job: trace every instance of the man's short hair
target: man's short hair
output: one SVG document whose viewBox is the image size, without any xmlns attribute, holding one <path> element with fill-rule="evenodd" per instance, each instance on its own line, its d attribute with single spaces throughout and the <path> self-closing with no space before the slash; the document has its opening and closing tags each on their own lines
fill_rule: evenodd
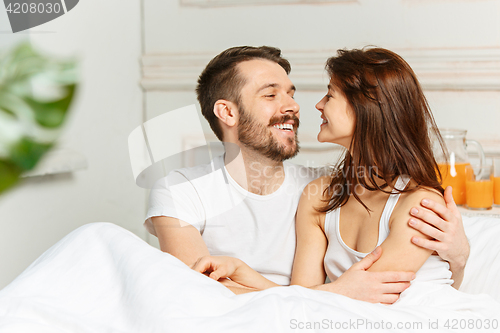
<svg viewBox="0 0 500 333">
<path fill-rule="evenodd" d="M 281 57 L 281 50 L 277 48 L 266 46 L 256 47 L 244 46 L 230 48 L 222 52 L 210 61 L 199 77 L 196 91 L 198 100 L 200 104 L 202 113 L 209 123 L 216 136 L 222 141 L 223 135 L 219 120 L 213 112 L 214 106 L 217 100 L 224 99 L 234 103 L 238 106 L 240 105 L 240 93 L 245 81 L 238 71 L 237 66 L 240 62 L 256 59 L 265 59 L 278 63 L 289 75 L 291 68 L 290 63 L 285 59 Z"/>
</svg>

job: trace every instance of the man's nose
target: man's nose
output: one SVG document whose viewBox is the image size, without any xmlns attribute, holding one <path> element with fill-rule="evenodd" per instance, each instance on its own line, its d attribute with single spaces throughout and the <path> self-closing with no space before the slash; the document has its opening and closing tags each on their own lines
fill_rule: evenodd
<svg viewBox="0 0 500 333">
<path fill-rule="evenodd" d="M 284 110 L 285 113 L 298 113 L 300 109 L 300 107 L 296 101 L 291 97 L 290 96 L 288 100 L 283 110 Z"/>
</svg>

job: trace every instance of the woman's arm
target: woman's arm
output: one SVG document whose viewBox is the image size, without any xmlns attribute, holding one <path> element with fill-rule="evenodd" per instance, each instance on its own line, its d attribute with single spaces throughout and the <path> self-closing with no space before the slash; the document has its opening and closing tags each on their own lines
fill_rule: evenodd
<svg viewBox="0 0 500 333">
<path fill-rule="evenodd" d="M 443 197 L 435 191 L 424 189 L 420 189 L 414 192 L 402 194 L 396 207 L 390 219 L 390 232 L 387 238 L 381 245 L 383 252 L 381 258 L 370 267 L 369 271 L 377 272 L 395 270 L 411 271 L 416 273 L 430 256 L 433 251 L 425 248 L 420 247 L 412 243 L 412 238 L 416 237 L 430 239 L 430 237 L 409 226 L 407 222 L 411 217 L 410 213 L 410 209 L 419 203 L 425 197 L 441 204 L 444 203 Z"/>
<path fill-rule="evenodd" d="M 322 177 L 308 184 L 303 191 L 299 203 L 296 215 L 296 247 L 291 279 L 291 285 L 295 284 L 308 287 L 323 285 L 326 279 L 326 275 L 323 264 L 324 258 L 327 248 L 327 239 L 322 228 L 326 214 L 317 212 L 315 208 L 318 208 L 324 204 L 321 199 L 324 187 L 329 183 L 329 177 Z"/>
<path fill-rule="evenodd" d="M 417 237 L 412 237 L 412 242 L 417 245 L 437 252 L 441 258 L 449 262 L 454 282 L 452 286 L 458 290 L 463 280 L 465 266 L 470 253 L 470 246 L 464 228 L 461 215 L 453 199 L 452 193 L 452 189 L 449 185 L 445 191 L 444 197 L 446 206 L 437 203 L 432 200 L 424 199 L 421 202 L 422 207 L 414 207 L 416 211 L 409 212 L 415 217 L 409 220 L 409 225 L 434 239 L 430 240 Z"/>
<path fill-rule="evenodd" d="M 325 284 L 326 274 L 324 268 L 324 258 L 327 248 L 327 239 L 323 229 L 325 214 L 317 212 L 314 208 L 322 205 L 322 195 L 324 187 L 330 180 L 323 177 L 309 184 L 304 190 L 297 210 L 296 221 L 297 245 L 293 267 L 291 283 L 307 287 L 312 289 L 332 292 L 356 299 L 374 303 L 392 304 L 399 298 L 399 294 L 408 287 L 415 274 L 411 272 L 367 272 L 372 264 L 377 261 L 382 252 L 379 247 L 376 251 L 352 266 L 335 281 Z"/>
</svg>

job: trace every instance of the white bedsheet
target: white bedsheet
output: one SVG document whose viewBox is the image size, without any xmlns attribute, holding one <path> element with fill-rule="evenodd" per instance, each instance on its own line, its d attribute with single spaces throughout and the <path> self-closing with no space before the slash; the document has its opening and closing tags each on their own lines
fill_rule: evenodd
<svg viewBox="0 0 500 333">
<path fill-rule="evenodd" d="M 359 332 L 371 331 L 380 332 L 433 332 L 446 331 L 445 325 L 454 332 L 464 331 L 497 332 L 500 328 L 492 329 L 495 324 L 500 325 L 500 304 L 488 295 L 468 295 L 444 286 L 416 284 L 409 288 L 393 306 L 366 303 L 326 292 L 314 291 L 297 286 L 273 288 L 265 291 L 236 296 L 220 284 L 192 270 L 175 258 L 152 247 L 128 231 L 109 223 L 93 223 L 77 229 L 48 250 L 17 278 L 0 292 L 0 332 L 218 332 L 332 332 L 337 330 Z M 487 292 L 500 300 L 499 280 L 500 274 L 500 219 L 475 218 L 466 220 L 467 231 L 473 248 L 466 273 L 463 290 L 473 293 Z M 476 329 L 480 324 L 484 330 Z"/>
</svg>

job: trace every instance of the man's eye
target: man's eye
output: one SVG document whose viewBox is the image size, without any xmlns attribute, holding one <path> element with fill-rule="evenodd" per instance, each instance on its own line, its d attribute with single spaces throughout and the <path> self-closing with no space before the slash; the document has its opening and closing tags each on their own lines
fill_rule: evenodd
<svg viewBox="0 0 500 333">
<path fill-rule="evenodd" d="M 265 95 L 265 97 L 269 97 L 272 98 L 276 96 L 273 94 L 268 94 L 270 95 Z"/>
<path fill-rule="evenodd" d="M 325 96 L 329 99 L 333 97 L 332 95 L 327 95 Z"/>
</svg>

